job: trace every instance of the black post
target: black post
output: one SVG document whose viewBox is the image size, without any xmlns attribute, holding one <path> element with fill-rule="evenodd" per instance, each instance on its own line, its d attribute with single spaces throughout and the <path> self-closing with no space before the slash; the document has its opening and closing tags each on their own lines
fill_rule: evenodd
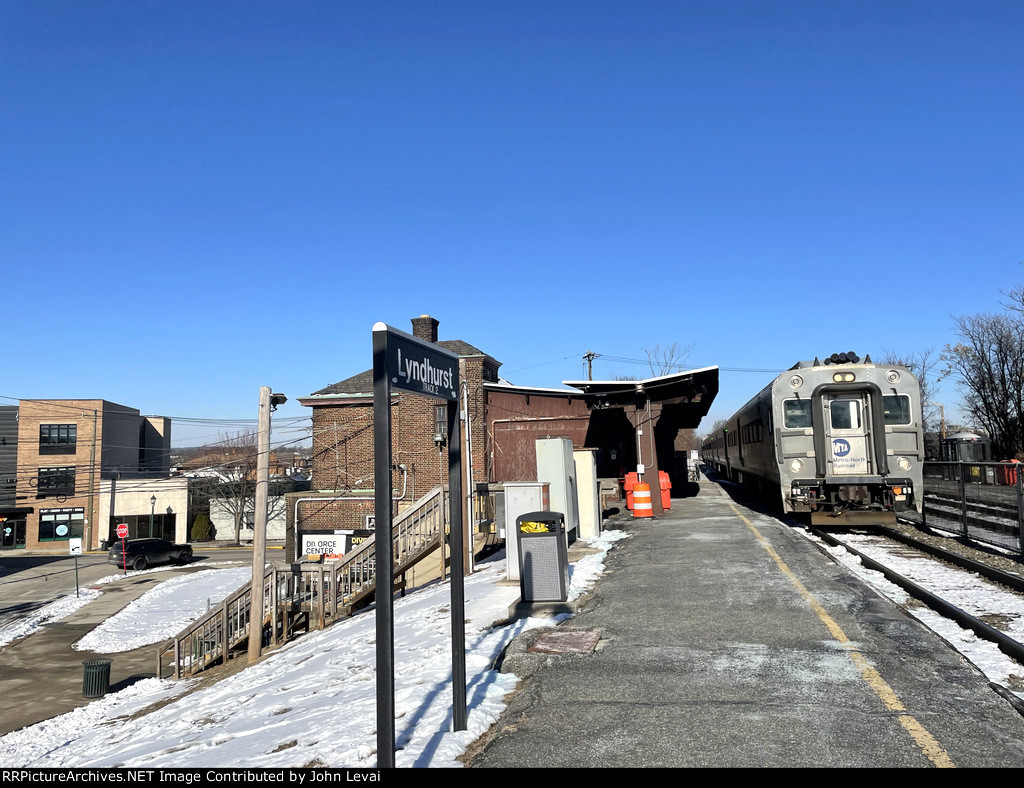
<svg viewBox="0 0 1024 788">
<path fill-rule="evenodd" d="M 960 459 L 959 468 L 959 486 L 961 509 L 961 520 L 962 536 L 968 538 L 967 515 L 967 496 L 966 498 L 967 485 L 965 474 L 966 467 L 964 462 Z"/>
<path fill-rule="evenodd" d="M 393 580 L 392 531 L 391 424 L 390 406 L 391 390 L 387 372 L 387 326 L 376 324 L 373 331 L 374 423 L 375 549 L 376 614 L 377 756 L 379 768 L 395 768 L 395 757 Z"/>
<path fill-rule="evenodd" d="M 451 591 L 452 670 L 453 684 L 453 730 L 458 731 L 467 730 L 465 647 L 465 622 L 464 579 L 465 551 L 463 533 L 462 455 L 458 400 L 447 402 L 447 418 L 449 441 L 449 498 L 451 541 Z M 474 546 L 470 539 L 470 550 Z"/>
<path fill-rule="evenodd" d="M 1011 464 L 1010 467 L 1013 471 L 1016 484 L 1017 519 L 1018 535 L 1018 550 L 1021 555 L 1024 555 L 1024 468 L 1015 464 Z"/>
</svg>

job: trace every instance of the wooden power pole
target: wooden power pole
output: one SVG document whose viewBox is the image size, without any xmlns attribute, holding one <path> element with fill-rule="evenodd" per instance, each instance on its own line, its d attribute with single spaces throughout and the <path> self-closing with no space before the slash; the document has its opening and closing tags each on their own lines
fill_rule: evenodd
<svg viewBox="0 0 1024 788">
<path fill-rule="evenodd" d="M 250 618 L 248 651 L 249 661 L 253 662 L 259 658 L 261 653 L 264 610 L 264 577 L 268 504 L 269 470 L 269 453 L 271 418 L 271 389 L 267 387 L 260 387 L 257 445 L 257 475 L 255 493 L 255 499 Z"/>
</svg>

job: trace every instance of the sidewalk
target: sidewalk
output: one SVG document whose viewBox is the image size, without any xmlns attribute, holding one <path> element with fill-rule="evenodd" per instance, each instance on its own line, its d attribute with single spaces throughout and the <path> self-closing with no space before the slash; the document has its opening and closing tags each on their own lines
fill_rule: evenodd
<svg viewBox="0 0 1024 788">
<path fill-rule="evenodd" d="M 585 643 L 588 633 L 597 643 L 595 650 L 571 653 L 530 653 L 538 633 L 527 633 L 509 652 L 502 669 L 525 677 L 491 736 L 467 762 L 474 767 L 834 767 L 1024 766 L 1024 721 L 1008 702 L 991 689 L 986 678 L 937 636 L 825 556 L 810 540 L 780 522 L 733 502 L 716 483 L 703 481 L 697 497 L 673 500 L 673 509 L 657 520 L 617 520 L 633 537 L 619 542 L 606 561 L 607 572 L 580 613 L 555 629 Z"/>
<path fill-rule="evenodd" d="M 109 654 L 75 650 L 72 645 L 97 626 L 162 581 L 168 579 L 166 574 L 140 574 L 105 585 L 102 595 L 63 620 L 50 623 L 23 639 L 0 650 L 0 735 L 70 711 L 92 701 L 83 697 L 84 660 L 100 657 L 111 657 L 110 691 L 117 691 L 140 679 L 155 676 L 157 643 L 129 652 Z"/>
</svg>

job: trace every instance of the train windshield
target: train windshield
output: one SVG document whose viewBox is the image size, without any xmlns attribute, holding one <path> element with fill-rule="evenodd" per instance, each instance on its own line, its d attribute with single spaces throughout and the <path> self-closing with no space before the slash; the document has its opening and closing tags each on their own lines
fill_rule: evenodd
<svg viewBox="0 0 1024 788">
<path fill-rule="evenodd" d="M 904 425 L 911 423 L 911 405 L 909 396 L 903 395 L 889 395 L 882 397 L 884 414 L 884 424 L 891 424 Z"/>
<path fill-rule="evenodd" d="M 787 428 L 808 428 L 812 427 L 812 413 L 810 400 L 787 400 L 783 402 L 784 412 L 784 426 Z"/>
</svg>

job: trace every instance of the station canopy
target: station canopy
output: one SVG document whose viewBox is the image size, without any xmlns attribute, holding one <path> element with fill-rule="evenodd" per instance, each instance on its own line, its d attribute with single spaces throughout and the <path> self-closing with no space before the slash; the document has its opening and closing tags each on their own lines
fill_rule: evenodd
<svg viewBox="0 0 1024 788">
<path fill-rule="evenodd" d="M 714 366 L 639 380 L 583 381 L 563 381 L 564 385 L 580 389 L 589 408 L 594 409 L 621 408 L 640 408 L 652 404 L 661 404 L 663 414 L 670 415 L 677 428 L 690 429 L 696 428 L 709 410 L 719 390 L 719 367 Z"/>
</svg>

